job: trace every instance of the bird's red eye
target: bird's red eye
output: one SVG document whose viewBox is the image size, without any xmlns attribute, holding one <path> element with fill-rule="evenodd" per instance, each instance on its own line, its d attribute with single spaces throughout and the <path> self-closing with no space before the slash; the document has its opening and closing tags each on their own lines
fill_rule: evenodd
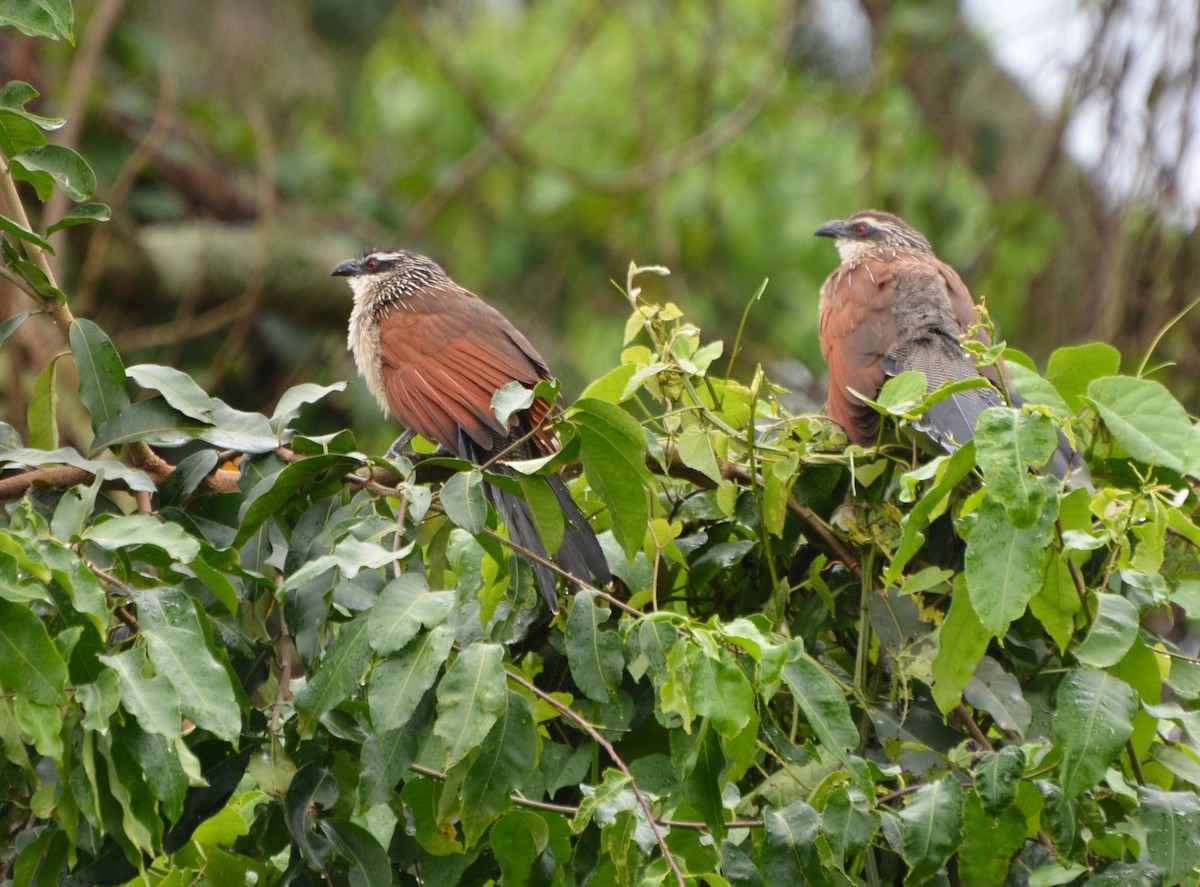
<svg viewBox="0 0 1200 887">
<path fill-rule="evenodd" d="M 855 235 L 861 237 L 867 235 L 871 228 L 865 223 L 858 223 L 853 230 Z"/>
<path fill-rule="evenodd" d="M 364 264 L 364 266 L 368 271 L 372 271 L 376 270 L 379 266 L 379 260 L 373 257 L 368 259 Z"/>
</svg>

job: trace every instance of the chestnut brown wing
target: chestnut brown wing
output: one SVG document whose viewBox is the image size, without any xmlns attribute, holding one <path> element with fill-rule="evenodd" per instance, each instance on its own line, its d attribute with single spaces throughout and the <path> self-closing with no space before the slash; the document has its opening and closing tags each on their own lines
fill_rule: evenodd
<svg viewBox="0 0 1200 887">
<path fill-rule="evenodd" d="M 483 452 L 493 452 L 516 431 L 526 430 L 544 419 L 549 407 L 543 400 L 521 415 L 517 429 L 505 429 L 500 425 L 490 404 L 497 389 L 515 380 L 529 387 L 551 376 L 543 360 L 530 343 L 501 313 L 464 290 L 430 286 L 416 295 L 396 302 L 381 319 L 380 336 L 384 384 L 391 409 L 405 426 L 442 445 L 447 450 L 460 456 L 460 431 L 467 434 Z"/>
<path fill-rule="evenodd" d="M 896 340 L 897 330 L 893 314 L 894 288 L 891 269 L 886 262 L 868 261 L 837 269 L 828 279 L 821 290 L 820 343 L 829 371 L 828 412 L 845 430 L 852 442 L 866 446 L 875 441 L 879 420 L 878 414 L 850 392 L 851 388 L 873 398 L 886 378 L 881 362 Z"/>
</svg>

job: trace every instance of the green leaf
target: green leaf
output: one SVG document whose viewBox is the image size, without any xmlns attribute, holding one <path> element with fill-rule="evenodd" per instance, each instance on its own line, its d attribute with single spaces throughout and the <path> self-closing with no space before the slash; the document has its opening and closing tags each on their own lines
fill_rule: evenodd
<svg viewBox="0 0 1200 887">
<path fill-rule="evenodd" d="M 319 401 L 330 393 L 345 391 L 346 382 L 337 382 L 327 386 L 323 386 L 312 383 L 303 383 L 289 388 L 279 399 L 269 421 L 272 431 L 278 436 L 299 416 L 302 406 Z"/>
<path fill-rule="evenodd" d="M 1010 361 L 1007 365 L 1011 378 L 1011 390 L 1029 403 L 1046 407 L 1055 415 L 1066 416 L 1072 413 L 1066 402 L 1052 384 L 1035 371 Z"/>
<path fill-rule="evenodd" d="M 965 698 L 970 705 L 989 714 L 1000 729 L 1015 733 L 1023 739 L 1031 723 L 1032 709 L 1023 694 L 1020 684 L 1014 676 L 1005 671 L 997 661 L 989 656 L 984 656 L 980 661 L 973 676 L 965 689 Z"/>
<path fill-rule="evenodd" d="M 1139 705 L 1136 693 L 1121 680 L 1101 671 L 1078 669 L 1070 672 L 1059 686 L 1053 728 L 1062 750 L 1059 777 L 1065 799 L 1070 800 L 1098 783 L 1133 732 L 1132 718 Z"/>
<path fill-rule="evenodd" d="M 142 637 L 147 645 L 150 660 L 157 672 L 167 678 L 178 691 L 182 712 L 197 725 L 230 742 L 236 741 L 241 729 L 241 715 L 229 674 L 211 650 L 192 599 L 177 589 L 160 587 L 148 592 L 135 592 Z"/>
<path fill-rule="evenodd" d="M 1114 665 L 1121 661 L 1133 645 L 1139 626 L 1138 609 L 1129 601 L 1120 595 L 1098 592 L 1092 595 L 1095 605 L 1095 615 L 1087 634 L 1074 653 L 1078 661 L 1085 666 L 1101 669 Z"/>
<path fill-rule="evenodd" d="M 25 319 L 32 313 L 28 311 L 22 311 L 8 318 L 2 323 L 0 323 L 0 350 L 4 345 L 11 336 Z"/>
<path fill-rule="evenodd" d="M 41 129 L 31 118 L 33 114 L 0 106 L 0 153 L 7 157 L 11 157 L 30 148 L 47 144 L 47 140 Z"/>
<path fill-rule="evenodd" d="M 65 688 L 68 675 L 65 662 L 47 632 L 45 624 L 26 606 L 0 599 L 0 690 L 35 703 L 50 705 L 61 705 L 67 702 Z"/>
<path fill-rule="evenodd" d="M 512 807 L 511 793 L 521 789 L 534 770 L 538 737 L 529 703 L 517 693 L 508 692 L 503 712 L 481 744 L 478 756 L 472 761 L 463 781 L 462 790 L 464 836 L 468 845 L 476 844 L 491 822 Z"/>
<path fill-rule="evenodd" d="M 826 803 L 821 830 L 829 844 L 837 869 L 844 869 L 847 863 L 871 845 L 880 825 L 880 815 L 872 811 L 870 802 L 858 787 L 844 785 L 839 787 Z"/>
<path fill-rule="evenodd" d="M 349 864 L 349 882 L 352 887 L 389 887 L 393 884 L 392 871 L 386 851 L 371 833 L 355 823 L 339 819 L 321 820 L 321 826 L 339 853 Z"/>
<path fill-rule="evenodd" d="M 992 635 L 980 622 L 971 604 L 961 574 L 956 579 L 949 610 L 944 623 L 938 630 L 938 650 L 932 664 L 933 698 L 939 709 L 946 715 L 960 704 L 963 691 L 973 676 L 979 662 L 985 654 Z"/>
<path fill-rule="evenodd" d="M 187 417 L 175 410 L 161 396 L 135 402 L 96 430 L 91 449 L 93 453 L 119 446 L 135 441 L 144 441 L 153 446 L 168 447 L 180 447 L 198 438 L 211 427 L 206 424 Z"/>
<path fill-rule="evenodd" d="M 417 708 L 427 690 L 432 687 L 442 666 L 448 657 L 454 642 L 454 631 L 447 626 L 439 625 L 430 631 L 421 633 L 398 652 L 375 667 L 370 676 L 368 691 L 368 699 L 372 721 L 377 731 L 396 729 L 404 726 Z"/>
<path fill-rule="evenodd" d="M 447 516 L 452 523 L 471 534 L 479 533 L 486 524 L 487 514 L 487 502 L 483 489 L 483 476 L 479 470 L 473 469 L 466 471 L 458 472 L 443 484 L 440 497 Z"/>
<path fill-rule="evenodd" d="M 52 360 L 45 370 L 39 375 L 34 387 L 33 395 L 27 410 L 27 422 L 29 430 L 29 442 L 32 449 L 53 450 L 58 447 L 59 440 L 57 418 L 57 401 L 56 380 L 57 360 Z"/>
<path fill-rule="evenodd" d="M 1196 474 L 1200 468 L 1200 431 L 1190 421 L 1184 408 L 1164 386 L 1151 380 L 1122 377 L 1110 377 L 1096 380 L 1089 385 L 1087 400 L 1095 406 L 1113 437 L 1133 458 L 1148 465 L 1162 466 L 1178 473 Z"/>
<path fill-rule="evenodd" d="M 882 580 L 887 584 L 896 584 L 908 563 L 917 553 L 925 540 L 924 530 L 944 506 L 951 492 L 955 490 L 958 484 L 975 466 L 973 441 L 963 446 L 942 463 L 944 467 L 941 477 L 931 488 L 927 489 L 903 520 L 902 537 Z"/>
<path fill-rule="evenodd" d="M 476 643 L 463 650 L 447 671 L 437 689 L 437 720 L 433 732 L 443 740 L 446 752 L 445 767 L 450 768 L 479 745 L 496 722 L 506 699 L 506 683 L 503 648 L 496 644 Z"/>
<path fill-rule="evenodd" d="M 125 370 L 126 375 L 142 388 L 159 391 L 163 397 L 173 408 L 186 416 L 207 424 L 214 424 L 214 406 L 212 398 L 186 373 L 171 367 L 149 364 L 140 364 L 129 367 Z"/>
<path fill-rule="evenodd" d="M 671 761 L 674 772 L 684 776 L 679 784 L 684 798 L 700 815 L 715 840 L 725 835 L 722 791 L 729 762 L 716 731 L 705 725 L 692 736 L 678 729 L 670 733 Z"/>
<path fill-rule="evenodd" d="M 1046 377 L 1062 396 L 1071 412 L 1077 412 L 1081 409 L 1090 384 L 1094 381 L 1103 377 L 1116 375 L 1119 370 L 1121 355 L 1117 349 L 1107 343 L 1095 342 L 1083 345 L 1059 348 L 1051 354 L 1047 366 Z"/>
<path fill-rule="evenodd" d="M 0 230 L 9 234 L 21 240 L 32 243 L 44 250 L 53 254 L 54 250 L 50 243 L 42 236 L 0 213 Z M 29 262 L 13 263 L 13 269 L 29 281 L 37 292 L 44 294 L 44 290 L 50 283 L 41 269 Z"/>
<path fill-rule="evenodd" d="M 565 522 L 563 511 L 554 493 L 545 478 L 517 473 L 516 478 L 524 498 L 529 507 L 537 532 L 548 552 L 552 554 L 558 551 L 563 541 Z"/>
<path fill-rule="evenodd" d="M 1003 637 L 1010 623 L 1022 615 L 1030 599 L 1041 587 L 1046 548 L 1051 541 L 1058 509 L 1058 498 L 1050 498 L 1034 524 L 1026 528 L 1017 528 L 1011 524 L 1003 504 L 985 494 L 979 506 L 977 520 L 968 540 L 965 561 L 966 582 L 972 605 L 982 625 L 998 637 Z"/>
<path fill-rule="evenodd" d="M 919 883 L 933 877 L 959 847 L 962 839 L 964 795 L 962 787 L 954 776 L 948 775 L 939 780 L 922 786 L 911 796 L 911 800 L 895 818 L 899 822 L 903 845 L 897 848 L 910 868 L 905 882 Z"/>
<path fill-rule="evenodd" d="M 68 197 L 77 203 L 85 201 L 92 196 L 96 187 L 95 174 L 85 160 L 74 150 L 64 146 L 54 144 L 30 148 L 12 158 L 13 163 L 30 172 L 41 172 L 49 175 Z"/>
<path fill-rule="evenodd" d="M 364 613 L 340 626 L 336 637 L 305 686 L 296 696 L 295 703 L 301 718 L 302 731 L 311 736 L 318 719 L 355 693 L 370 661 L 370 647 L 368 641 L 368 614 Z"/>
<path fill-rule="evenodd" d="M 1147 850 L 1151 861 L 1164 871 L 1163 884 L 1180 884 L 1189 875 L 1194 875 L 1200 862 L 1200 800 L 1194 792 L 1169 792 L 1154 786 L 1141 786 L 1138 790 L 1138 798 L 1141 805 L 1140 819 L 1145 829 Z"/>
<path fill-rule="evenodd" d="M 587 398 L 577 402 L 568 415 L 580 438 L 580 456 L 588 482 L 609 508 L 613 534 L 627 557 L 632 560 L 643 543 L 649 519 L 647 491 L 654 483 L 645 462 L 646 440 L 641 426 L 627 413 L 619 407 L 594 398 Z"/>
<path fill-rule="evenodd" d="M 765 831 L 762 852 L 762 866 L 765 883 L 772 885 L 795 885 L 813 883 L 812 878 L 820 869 L 816 840 L 821 819 L 818 813 L 804 801 L 796 801 L 781 809 L 768 809 L 764 816 Z"/>
<path fill-rule="evenodd" d="M 0 25 L 12 25 L 31 37 L 45 37 L 57 40 L 60 36 L 73 45 L 73 32 L 74 16 L 71 0 L 7 0 L 0 8 Z"/>
<path fill-rule="evenodd" d="M 174 559 L 183 562 L 190 562 L 200 554 L 200 542 L 185 532 L 180 526 L 148 515 L 119 515 L 94 524 L 84 534 L 84 539 L 110 551 L 141 545 L 151 545 L 161 549 Z"/>
<path fill-rule="evenodd" d="M 719 439 L 719 433 L 705 428 L 699 425 L 692 425 L 684 430 L 677 442 L 679 457 L 684 464 L 702 473 L 715 483 L 719 483 L 723 480 L 714 447 L 715 441 Z"/>
<path fill-rule="evenodd" d="M 536 398 L 535 390 L 517 381 L 512 381 L 499 388 L 492 397 L 491 408 L 496 415 L 498 421 L 502 427 L 509 427 L 509 421 L 514 413 L 527 409 L 532 406 Z"/>
<path fill-rule="evenodd" d="M 108 421 L 130 404 L 124 367 L 119 354 L 106 334 L 92 321 L 85 319 L 76 319 L 70 325 L 70 338 L 73 356 L 79 374 L 80 396 L 91 415 L 93 430 Z"/>
<path fill-rule="evenodd" d="M 538 859 L 546 850 L 549 839 L 549 830 L 546 822 L 536 813 L 521 810 L 504 815 L 491 830 L 490 843 L 500 868 L 502 877 L 499 883 L 504 887 L 515 887 L 536 883 L 534 867 Z"/>
<path fill-rule="evenodd" d="M 845 763 L 849 751 L 859 744 L 860 736 L 851 717 L 849 707 L 842 689 L 822 667 L 806 653 L 802 652 L 784 664 L 782 675 L 819 741 L 826 751 Z"/>
<path fill-rule="evenodd" d="M 417 573 L 407 573 L 393 579 L 381 590 L 377 601 L 368 614 L 368 635 L 372 648 L 381 655 L 388 655 L 404 647 L 423 628 L 432 629 L 444 622 L 454 606 L 454 593 L 448 591 L 430 592 L 425 576 Z"/>
<path fill-rule="evenodd" d="M 340 792 L 336 777 L 318 761 L 310 761 L 299 768 L 292 778 L 286 793 L 284 807 L 285 821 L 292 838 L 293 852 L 298 851 L 309 864 L 318 869 L 330 869 L 332 843 L 313 829 L 312 825 L 324 811 L 332 809 L 338 800 Z"/>
<path fill-rule="evenodd" d="M 1014 803 L 1026 763 L 1025 753 L 1019 745 L 1002 746 L 998 751 L 986 753 L 980 757 L 975 769 L 975 790 L 978 794 L 984 810 L 991 815 Z"/>
<path fill-rule="evenodd" d="M 172 738 L 179 736 L 182 728 L 182 711 L 179 693 L 174 686 L 163 674 L 147 675 L 147 658 L 145 646 L 138 646 L 111 656 L 100 656 L 99 660 L 111 668 L 118 678 L 121 689 L 121 705 L 135 717 L 144 731 Z"/>
<path fill-rule="evenodd" d="M 963 842 L 958 854 L 962 883 L 980 887 L 1001 886 L 1007 884 L 1011 861 L 1025 842 L 1027 827 L 1024 815 L 1014 807 L 1008 806 L 995 811 L 986 811 L 977 792 L 971 791 L 967 796 L 963 811 Z"/>
<path fill-rule="evenodd" d="M 923 372 L 915 371 L 906 371 L 886 380 L 876 396 L 875 403 L 889 414 L 902 417 L 909 415 L 924 401 L 928 391 L 927 379 Z M 871 392 L 859 392 L 869 396 Z"/>
<path fill-rule="evenodd" d="M 286 504 L 339 484 L 341 476 L 359 465 L 359 461 L 351 456 L 328 454 L 308 458 L 286 465 L 282 470 L 259 481 L 248 492 L 242 508 L 240 525 L 232 547 L 240 547 Z M 296 578 L 289 576 L 289 583 Z"/>
<path fill-rule="evenodd" d="M 608 703 L 621 680 L 624 662 L 620 639 L 615 633 L 603 629 L 602 625 L 611 616 L 611 611 L 594 592 L 581 591 L 573 597 L 565 633 L 565 641 L 569 667 L 577 685 L 587 697 L 601 703 Z"/>
<path fill-rule="evenodd" d="M 0 450 L 0 463 L 32 466 L 65 464 L 73 466 L 98 476 L 102 473 L 105 479 L 120 480 L 132 491 L 156 492 L 155 482 L 144 472 L 127 466 L 112 459 L 87 459 L 73 449 L 65 448 L 51 450 L 23 449 Z"/>
<path fill-rule="evenodd" d="M 1040 414 L 1028 414 L 1006 407 L 993 407 L 984 411 L 977 421 L 975 443 L 977 464 L 983 472 L 991 496 L 1003 503 L 1012 524 L 1019 528 L 1027 528 L 1033 525 L 1044 510 L 1047 499 L 1055 495 L 1061 484 L 1055 479 L 1030 473 L 1029 466 L 1040 468 L 1048 461 L 1057 444 L 1057 429 L 1049 418 Z"/>
<path fill-rule="evenodd" d="M 105 204 L 98 202 L 90 202 L 77 205 L 70 210 L 61 218 L 47 228 L 47 236 L 63 229 L 96 222 L 108 221 L 111 217 L 111 208 Z"/>
<path fill-rule="evenodd" d="M 714 651 L 717 655 L 700 655 L 694 663 L 692 677 L 692 691 L 696 713 L 710 719 L 716 732 L 729 739 L 736 737 L 750 723 L 755 711 L 755 691 L 746 675 L 728 650 L 722 647 Z"/>
</svg>

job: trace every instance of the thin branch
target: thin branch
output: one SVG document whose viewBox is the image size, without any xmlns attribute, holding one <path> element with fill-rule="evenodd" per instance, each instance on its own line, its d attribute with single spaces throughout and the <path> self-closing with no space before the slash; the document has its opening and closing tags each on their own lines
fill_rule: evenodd
<svg viewBox="0 0 1200 887">
<path fill-rule="evenodd" d="M 960 703 L 955 710 L 957 717 L 973 738 L 979 745 L 989 752 L 994 751 L 994 748 L 964 704 Z"/>
<path fill-rule="evenodd" d="M 579 714 L 550 694 L 542 690 L 518 673 L 505 669 L 508 678 L 532 693 L 586 733 L 605 751 L 622 772 L 630 781 L 630 786 L 645 815 L 667 863 L 674 874 L 680 887 L 685 887 L 684 878 L 667 844 L 653 811 L 628 767 L 617 753 L 612 743 L 607 740 L 599 730 Z"/>
</svg>

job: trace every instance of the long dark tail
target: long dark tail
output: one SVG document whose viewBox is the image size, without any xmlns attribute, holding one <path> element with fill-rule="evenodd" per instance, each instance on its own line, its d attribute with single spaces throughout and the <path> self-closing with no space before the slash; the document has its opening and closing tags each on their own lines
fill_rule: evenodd
<svg viewBox="0 0 1200 887">
<path fill-rule="evenodd" d="M 544 478 L 554 493 L 564 515 L 564 533 L 562 545 L 554 554 L 548 554 L 545 545 L 538 532 L 528 505 L 524 500 L 500 488 L 489 484 L 485 485 L 486 495 L 508 527 L 512 540 L 541 558 L 552 560 L 565 572 L 583 582 L 593 581 L 602 586 L 611 582 L 611 574 L 599 543 L 586 518 L 573 499 L 560 476 L 553 475 Z M 532 565 L 540 592 L 552 612 L 558 613 L 557 582 L 556 573 L 535 560 Z"/>
</svg>

